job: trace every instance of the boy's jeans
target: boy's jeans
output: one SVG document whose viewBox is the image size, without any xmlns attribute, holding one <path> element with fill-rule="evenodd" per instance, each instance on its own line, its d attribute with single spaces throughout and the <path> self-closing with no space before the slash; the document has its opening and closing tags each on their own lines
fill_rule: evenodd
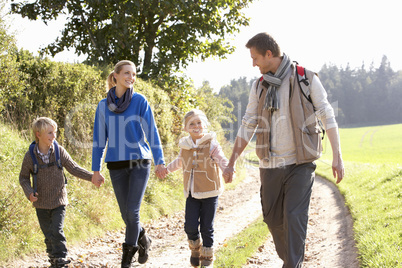
<svg viewBox="0 0 402 268">
<path fill-rule="evenodd" d="M 112 183 L 121 214 L 126 226 L 126 232 L 125 243 L 134 246 L 138 246 L 138 238 L 141 230 L 140 219 L 140 207 L 145 191 L 150 173 L 151 161 L 143 160 L 129 168 L 126 168 L 114 170 L 109 170 Z"/>
<path fill-rule="evenodd" d="M 39 221 L 40 227 L 45 237 L 46 250 L 50 258 L 65 258 L 67 255 L 66 238 L 63 231 L 64 222 L 66 211 L 64 204 L 54 209 L 36 209 L 37 216 Z"/>
<path fill-rule="evenodd" d="M 193 198 L 190 193 L 186 201 L 185 218 L 185 231 L 187 235 L 189 240 L 195 241 L 199 238 L 201 233 L 204 248 L 205 247 L 213 247 L 214 231 L 213 224 L 216 211 L 218 204 L 218 196 L 204 199 L 197 199 Z M 200 225 L 200 231 L 197 229 Z"/>
</svg>

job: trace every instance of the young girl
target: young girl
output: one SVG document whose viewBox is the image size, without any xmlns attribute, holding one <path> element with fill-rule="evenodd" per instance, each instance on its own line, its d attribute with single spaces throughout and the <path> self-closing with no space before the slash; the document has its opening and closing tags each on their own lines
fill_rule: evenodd
<svg viewBox="0 0 402 268">
<path fill-rule="evenodd" d="M 121 267 L 130 267 L 134 254 L 139 251 L 138 262 L 145 263 L 148 258 L 148 251 L 151 241 L 140 224 L 140 216 L 139 211 L 149 177 L 152 157 L 155 163 L 157 176 L 164 168 L 164 160 L 162 147 L 152 111 L 148 102 L 144 96 L 134 91 L 133 86 L 136 79 L 136 66 L 130 61 L 124 60 L 117 63 L 108 78 L 108 90 L 107 98 L 100 101 L 97 108 L 94 125 L 92 165 L 94 173 L 92 181 L 100 186 L 104 181 L 100 174 L 102 157 L 107 143 L 107 150 L 105 159 L 121 214 L 126 226 L 125 241 L 122 246 L 123 251 Z"/>
<path fill-rule="evenodd" d="M 213 224 L 218 202 L 218 197 L 223 191 L 223 185 L 219 167 L 222 171 L 226 168 L 228 161 L 216 139 L 215 133 L 206 131 L 209 124 L 208 120 L 202 111 L 195 109 L 186 114 L 184 118 L 184 130 L 190 134 L 179 141 L 180 153 L 174 161 L 169 164 L 165 170 L 165 174 L 183 168 L 184 192 L 186 198 L 185 221 L 185 229 L 191 251 L 190 263 L 195 267 L 200 265 L 205 266 L 211 265 L 213 261 Z"/>
</svg>

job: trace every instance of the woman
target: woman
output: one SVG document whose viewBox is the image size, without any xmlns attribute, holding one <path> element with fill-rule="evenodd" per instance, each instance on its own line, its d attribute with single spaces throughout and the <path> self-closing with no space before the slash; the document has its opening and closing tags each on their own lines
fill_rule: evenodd
<svg viewBox="0 0 402 268">
<path fill-rule="evenodd" d="M 156 166 L 155 172 L 159 176 L 164 167 L 164 158 L 161 143 L 152 112 L 148 102 L 144 96 L 133 91 L 133 85 L 136 79 L 136 66 L 130 61 L 124 60 L 117 63 L 114 69 L 110 74 L 107 81 L 109 90 L 106 99 L 101 100 L 98 105 L 95 116 L 93 140 L 92 171 L 95 171 L 91 181 L 98 186 L 104 182 L 104 178 L 100 173 L 103 154 L 107 143 L 107 150 L 105 159 L 121 214 L 126 226 L 125 241 L 122 246 L 123 252 L 121 267 L 130 267 L 134 255 L 138 250 L 139 254 L 138 260 L 141 264 L 148 260 L 148 251 L 151 241 L 140 224 L 139 214 L 141 202 L 143 197 L 150 173 L 152 155 Z"/>
</svg>

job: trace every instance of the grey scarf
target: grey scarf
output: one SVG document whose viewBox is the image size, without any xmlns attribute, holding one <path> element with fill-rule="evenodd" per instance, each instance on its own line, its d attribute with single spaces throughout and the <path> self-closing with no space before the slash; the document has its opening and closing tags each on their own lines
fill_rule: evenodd
<svg viewBox="0 0 402 268">
<path fill-rule="evenodd" d="M 286 75 L 291 65 L 291 61 L 289 57 L 285 54 L 283 54 L 283 58 L 281 63 L 278 68 L 275 74 L 271 73 L 263 74 L 263 80 L 262 85 L 268 89 L 265 100 L 264 109 L 268 109 L 274 111 L 279 109 L 279 103 L 277 90 L 281 86 L 282 82 Z"/>
<path fill-rule="evenodd" d="M 109 110 L 115 113 L 121 113 L 125 111 L 128 107 L 130 104 L 132 98 L 133 92 L 133 88 L 131 87 L 125 91 L 124 95 L 119 98 L 116 104 L 115 93 L 116 87 L 112 87 L 108 92 L 107 97 L 107 103 Z"/>
</svg>

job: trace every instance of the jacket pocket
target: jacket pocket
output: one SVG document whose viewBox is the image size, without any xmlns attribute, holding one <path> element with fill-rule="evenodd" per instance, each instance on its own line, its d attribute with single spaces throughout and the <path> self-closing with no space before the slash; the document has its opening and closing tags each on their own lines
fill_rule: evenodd
<svg viewBox="0 0 402 268">
<path fill-rule="evenodd" d="M 305 128 L 300 129 L 301 133 L 301 139 L 302 145 L 300 149 L 303 151 L 304 161 L 302 162 L 310 162 L 315 160 L 319 158 L 321 154 L 322 150 L 321 135 L 321 131 L 320 127 L 316 124 L 317 125 L 310 125 L 303 127 Z"/>
</svg>

